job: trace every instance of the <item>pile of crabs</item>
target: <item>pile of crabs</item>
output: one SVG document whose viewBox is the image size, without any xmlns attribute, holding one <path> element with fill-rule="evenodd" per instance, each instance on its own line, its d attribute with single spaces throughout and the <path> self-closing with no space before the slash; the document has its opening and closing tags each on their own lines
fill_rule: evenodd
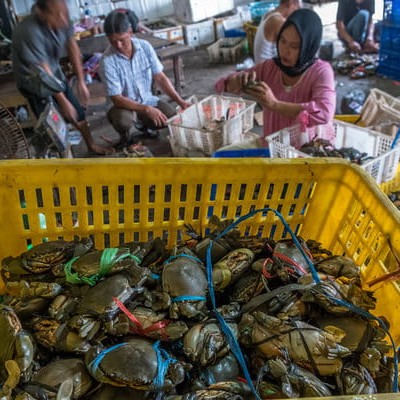
<svg viewBox="0 0 400 400">
<path fill-rule="evenodd" d="M 207 236 L 201 237 L 188 225 L 189 239 L 168 250 L 161 238 L 144 243 L 128 243 L 117 248 L 95 249 L 90 238 L 73 241 L 49 241 L 36 246 L 16 257 L 2 259 L 2 275 L 7 291 L 0 306 L 0 400 L 83 399 L 104 400 L 145 399 L 182 400 L 320 397 L 343 394 L 369 394 L 391 392 L 394 382 L 394 363 L 383 324 L 369 316 L 375 305 L 374 292 L 361 290 L 360 269 L 350 259 L 332 254 L 315 241 L 279 240 L 243 237 L 234 229 L 221 236 L 227 225 L 213 217 Z M 310 271 L 310 261 L 315 269 Z"/>
</svg>

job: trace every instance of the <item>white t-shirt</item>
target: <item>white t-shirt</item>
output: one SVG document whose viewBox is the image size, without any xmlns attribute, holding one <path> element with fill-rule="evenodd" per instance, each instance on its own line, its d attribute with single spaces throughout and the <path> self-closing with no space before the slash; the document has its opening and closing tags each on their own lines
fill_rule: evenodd
<svg viewBox="0 0 400 400">
<path fill-rule="evenodd" d="M 278 12 L 272 12 L 262 21 L 257 29 L 254 41 L 253 52 L 255 63 L 258 63 L 267 59 L 274 58 L 277 54 L 276 42 L 269 41 L 265 39 L 264 33 L 264 29 L 265 23 L 272 17 L 278 16 L 282 15 Z"/>
</svg>

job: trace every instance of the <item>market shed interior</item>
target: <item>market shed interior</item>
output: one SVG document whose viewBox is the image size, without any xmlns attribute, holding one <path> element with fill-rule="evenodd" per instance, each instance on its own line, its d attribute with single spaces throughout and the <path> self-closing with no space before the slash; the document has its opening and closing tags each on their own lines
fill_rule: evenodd
<svg viewBox="0 0 400 400">
<path fill-rule="evenodd" d="M 163 63 L 167 74 L 174 83 L 179 79 L 176 84 L 185 99 L 194 96 L 201 98 L 215 94 L 214 84 L 221 77 L 236 70 L 250 55 L 242 53 L 231 63 L 216 63 L 211 61 L 209 49 L 221 33 L 214 32 L 214 39 L 200 39 L 191 42 L 189 47 L 185 37 L 178 38 L 180 42 L 186 41 L 187 50 L 180 50 L 178 57 L 162 54 L 164 44 L 158 44 L 158 54 Z M 362 103 L 368 95 L 370 89 L 377 88 L 395 97 L 400 96 L 400 87 L 397 81 L 375 74 L 365 74 L 354 80 L 348 69 L 335 68 L 337 103 L 336 114 L 359 113 Z M 335 23 L 337 1 L 304 2 L 302 6 L 312 8 L 320 15 L 324 27 L 321 54 L 331 61 L 334 67 L 339 66 L 342 59 L 347 60 L 342 43 L 338 38 Z M 87 112 L 95 140 L 102 142 L 107 140 L 114 141 L 119 137 L 106 118 L 106 113 L 111 104 L 107 97 L 102 83 L 92 79 L 88 86 L 91 93 L 90 105 Z M 112 6 L 132 7 L 145 24 L 157 20 L 168 20 L 174 13 L 173 5 L 165 1 L 161 7 L 150 1 L 143 4 L 132 4 L 128 1 L 115 3 L 97 2 L 92 4 L 92 13 L 107 13 Z M 12 76 L 8 60 L 1 61 L 4 74 L 0 75 L 0 83 L 3 87 L 0 101 L 15 112 L 17 103 L 22 99 L 11 82 Z M 95 53 L 103 51 L 108 44 L 104 35 L 94 32 L 94 36 L 77 35 L 79 45 L 86 60 Z M 143 142 L 154 156 L 173 156 L 168 138 L 168 132 L 166 128 L 157 139 L 143 138 Z M 83 141 L 77 144 L 76 137 L 70 154 L 74 157 L 95 157 L 87 149 Z M 14 1 L 14 13 L 21 19 L 31 5 L 29 1 L 22 2 Z M 377 0 L 375 18 L 378 22 L 383 16 L 383 0 Z M 71 17 L 79 17 L 80 10 L 73 1 L 69 1 Z M 252 28 L 246 30 L 246 37 L 238 37 L 248 42 L 254 40 L 254 23 Z M 253 132 L 261 133 L 262 127 L 255 120 Z M 235 7 L 248 7 L 248 2 L 235 1 Z M 221 15 L 231 19 L 237 10 L 232 10 Z M 213 28 L 215 31 L 218 18 L 214 18 Z M 376 66 L 377 57 L 372 59 Z M 178 20 L 177 24 L 185 25 Z M 367 63 L 372 60 L 367 57 Z M 203 45 L 202 40 L 208 43 Z M 245 50 L 249 49 L 248 43 Z M 22 127 L 27 124 L 22 122 Z M 227 30 L 234 31 L 239 29 Z"/>
</svg>

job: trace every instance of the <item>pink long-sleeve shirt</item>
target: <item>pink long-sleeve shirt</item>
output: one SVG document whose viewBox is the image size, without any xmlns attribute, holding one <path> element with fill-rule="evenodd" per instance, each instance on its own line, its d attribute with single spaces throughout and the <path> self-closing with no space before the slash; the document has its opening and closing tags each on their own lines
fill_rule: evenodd
<svg viewBox="0 0 400 400">
<path fill-rule="evenodd" d="M 303 106 L 303 111 L 300 112 L 295 119 L 287 118 L 276 112 L 264 108 L 263 112 L 264 122 L 264 137 L 269 135 L 284 128 L 300 123 L 305 127 L 309 127 L 330 122 L 334 116 L 336 105 L 336 96 L 334 80 L 334 74 L 330 64 L 322 60 L 318 60 L 309 68 L 303 74 L 300 80 L 294 85 L 287 89 L 283 84 L 282 73 L 273 60 L 267 60 L 247 70 L 249 72 L 256 71 L 256 79 L 265 82 L 271 89 L 278 100 L 286 102 L 299 103 Z M 224 92 L 226 78 L 222 78 L 216 82 L 215 88 L 218 93 Z"/>
</svg>

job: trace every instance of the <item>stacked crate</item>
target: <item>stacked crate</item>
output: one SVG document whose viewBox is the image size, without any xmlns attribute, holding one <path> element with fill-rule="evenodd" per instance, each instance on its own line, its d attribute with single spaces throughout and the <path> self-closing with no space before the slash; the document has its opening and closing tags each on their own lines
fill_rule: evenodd
<svg viewBox="0 0 400 400">
<path fill-rule="evenodd" d="M 384 0 L 384 17 L 381 36 L 379 56 L 379 60 L 378 73 L 380 74 L 396 80 L 400 80 L 400 54 L 399 50 L 400 46 L 400 0 Z"/>
</svg>

